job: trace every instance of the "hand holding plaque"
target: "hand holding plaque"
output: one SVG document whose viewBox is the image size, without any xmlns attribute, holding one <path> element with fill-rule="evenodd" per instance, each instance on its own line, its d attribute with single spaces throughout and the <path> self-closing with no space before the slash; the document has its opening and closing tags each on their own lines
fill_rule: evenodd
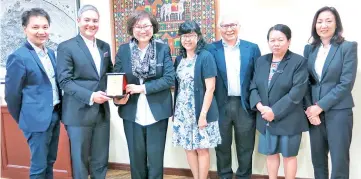
<svg viewBox="0 0 361 179">
<path fill-rule="evenodd" d="M 106 93 L 108 97 L 115 98 L 123 98 L 125 94 L 125 88 L 127 84 L 126 80 L 125 73 L 107 73 L 107 86 Z"/>
</svg>

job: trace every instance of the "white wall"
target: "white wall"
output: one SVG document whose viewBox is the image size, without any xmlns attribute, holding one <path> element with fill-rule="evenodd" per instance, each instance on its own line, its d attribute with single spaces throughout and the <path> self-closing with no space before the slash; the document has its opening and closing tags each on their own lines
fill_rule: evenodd
<svg viewBox="0 0 361 179">
<path fill-rule="evenodd" d="M 220 14 L 232 11 L 237 15 L 241 24 L 241 29 L 240 34 L 241 38 L 257 43 L 261 47 L 262 54 L 269 53 L 266 40 L 266 34 L 269 28 L 278 23 L 282 23 L 288 25 L 292 31 L 292 43 L 290 49 L 297 53 L 302 54 L 303 48 L 310 36 L 311 26 L 314 13 L 321 7 L 326 5 L 333 6 L 338 10 L 341 16 L 344 28 L 344 36 L 348 40 L 361 42 L 361 36 L 359 33 L 361 25 L 356 17 L 361 17 L 361 12 L 356 4 L 357 1 L 351 0 L 305 0 L 301 1 L 297 0 L 255 0 L 251 1 L 229 0 L 219 0 L 220 8 Z M 357 80 L 353 92 L 354 98 L 356 105 L 354 109 L 354 118 L 353 139 L 351 147 L 351 156 L 350 179 L 357 179 L 361 177 L 361 164 L 357 164 L 361 159 L 361 153 L 357 149 L 361 147 L 361 122 L 357 119 L 361 119 L 361 92 L 355 92 L 360 91 L 361 77 L 361 68 L 359 66 Z M 129 163 L 128 153 L 126 141 L 124 133 L 122 120 L 119 118 L 115 107 L 111 105 L 111 123 L 110 162 L 125 163 Z M 93 4 L 100 10 L 100 28 L 97 37 L 111 44 L 112 42 L 110 19 L 110 4 L 105 0 L 81 0 L 81 4 Z M 171 140 L 172 131 L 170 121 L 167 139 L 165 155 L 165 167 L 180 168 L 188 168 L 185 154 L 183 149 L 172 147 Z M 298 177 L 313 178 L 313 172 L 310 153 L 309 137 L 308 133 L 304 133 L 298 158 Z M 265 157 L 257 153 L 257 140 L 255 149 L 253 169 L 255 174 L 266 174 Z M 216 170 L 216 163 L 214 150 L 212 150 L 211 166 L 211 170 Z M 237 166 L 234 146 L 232 147 L 233 157 L 233 167 L 235 171 Z M 279 174 L 283 175 L 282 165 Z M 360 46 L 357 53 L 361 54 Z"/>
</svg>

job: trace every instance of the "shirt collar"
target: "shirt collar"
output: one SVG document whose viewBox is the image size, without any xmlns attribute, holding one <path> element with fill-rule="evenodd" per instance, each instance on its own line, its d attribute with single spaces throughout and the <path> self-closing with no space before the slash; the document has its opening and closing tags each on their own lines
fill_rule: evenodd
<svg viewBox="0 0 361 179">
<path fill-rule="evenodd" d="M 240 41 L 238 38 L 235 45 L 233 46 L 231 46 L 224 42 L 223 38 L 222 40 L 222 45 L 226 48 L 230 48 L 239 47 L 240 43 Z"/>
<path fill-rule="evenodd" d="M 44 45 L 44 49 L 39 48 L 39 47 L 34 44 L 29 40 L 27 40 L 29 43 L 34 49 L 37 54 L 43 56 L 43 53 L 47 54 L 47 52 L 48 52 L 46 47 Z"/>
<path fill-rule="evenodd" d="M 86 38 L 82 35 L 80 33 L 80 35 L 83 39 L 87 46 L 96 47 L 97 47 L 96 43 L 96 39 L 95 37 L 93 41 Z"/>
</svg>

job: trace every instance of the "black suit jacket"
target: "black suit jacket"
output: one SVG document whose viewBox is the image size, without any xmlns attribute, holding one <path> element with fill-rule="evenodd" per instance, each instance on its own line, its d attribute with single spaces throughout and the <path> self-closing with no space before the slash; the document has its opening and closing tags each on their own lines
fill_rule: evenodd
<svg viewBox="0 0 361 179">
<path fill-rule="evenodd" d="M 145 79 L 144 83 L 146 90 L 146 95 L 150 109 L 156 121 L 164 119 L 168 119 L 172 114 L 172 101 L 171 88 L 174 84 L 175 80 L 175 74 L 173 64 L 170 53 L 170 49 L 168 45 L 156 42 L 156 47 L 156 76 L 151 78 Z M 120 46 L 117 53 L 114 68 L 114 72 L 121 72 L 125 73 L 126 79 L 128 84 L 135 84 L 140 85 L 139 78 L 133 75 L 132 70 L 131 55 L 129 43 L 127 43 Z M 137 105 L 139 94 L 132 94 L 125 105 L 120 105 L 118 109 L 119 116 L 124 120 L 135 121 L 135 118 L 137 109 Z"/>
<path fill-rule="evenodd" d="M 345 41 L 340 44 L 333 43 L 327 56 L 322 72 L 321 80 L 319 80 L 314 67 L 319 47 L 315 47 L 311 45 L 306 45 L 304 51 L 304 57 L 308 59 L 308 69 L 310 81 L 310 85 L 309 92 L 305 99 L 305 103 L 306 107 L 317 103 L 325 112 L 331 109 L 342 109 L 354 107 L 354 103 L 351 91 L 352 91 L 357 73 L 357 43 Z"/>
<path fill-rule="evenodd" d="M 98 39 L 96 39 L 97 46 L 101 57 L 101 71 L 99 76 L 93 59 L 90 52 L 81 36 L 80 35 L 59 44 L 57 51 L 57 73 L 60 86 L 64 93 L 62 102 L 63 106 L 62 111 L 62 122 L 66 125 L 72 125 L 83 126 L 92 125 L 97 120 L 97 116 L 100 111 L 105 111 L 105 120 L 109 120 L 110 116 L 109 113 L 109 106 L 108 102 L 101 104 L 94 103 L 93 105 L 90 105 L 90 100 L 92 93 L 100 90 L 105 92 L 106 88 L 106 73 L 111 72 L 113 66 L 111 61 L 110 48 L 108 44 Z"/>
<path fill-rule="evenodd" d="M 251 91 L 250 100 L 251 109 L 256 110 L 256 106 L 259 101 L 264 105 L 271 107 L 275 115 L 275 119 L 270 123 L 268 128 L 271 134 L 276 135 L 293 135 L 308 130 L 308 121 L 304 112 L 302 100 L 307 90 L 308 76 L 306 61 L 303 57 L 288 50 L 283 60 L 280 63 L 276 72 L 273 76 L 269 86 L 268 85 L 269 73 L 273 55 L 269 54 L 262 56 L 255 62 L 255 70 L 252 82 L 250 88 Z M 263 119 L 261 113 L 257 110 L 257 119 L 256 127 L 261 133 L 265 134 L 267 121 Z"/>
</svg>

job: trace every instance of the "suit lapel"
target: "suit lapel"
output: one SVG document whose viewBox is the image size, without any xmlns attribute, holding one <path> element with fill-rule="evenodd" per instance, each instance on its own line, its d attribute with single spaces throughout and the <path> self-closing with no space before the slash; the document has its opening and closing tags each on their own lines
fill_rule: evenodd
<svg viewBox="0 0 361 179">
<path fill-rule="evenodd" d="M 240 84 L 242 87 L 244 74 L 245 75 L 247 68 L 248 70 L 249 58 L 250 60 L 249 55 L 250 57 L 249 52 L 249 47 L 246 43 L 245 45 L 241 39 L 240 41 L 240 46 L 239 44 L 240 52 L 240 62 L 241 60 L 240 67 Z M 242 89 L 241 87 L 240 89 Z"/>
<path fill-rule="evenodd" d="M 44 67 L 42 63 L 35 50 L 28 41 L 26 41 L 25 46 L 26 47 L 30 50 L 29 51 L 33 57 L 33 58 L 42 71 L 46 74 L 45 68 Z"/>
<path fill-rule="evenodd" d="M 128 59 L 125 60 L 121 62 L 124 62 L 123 68 L 124 66 L 125 71 L 128 71 L 127 76 L 127 80 L 128 84 L 135 84 L 139 85 L 140 83 L 139 78 L 138 78 L 133 75 L 132 68 L 131 54 L 131 50 L 129 44 L 128 44 L 125 50 L 125 52 L 124 57 Z M 158 54 L 158 51 L 157 52 Z"/>
<path fill-rule="evenodd" d="M 217 66 L 220 72 L 220 76 L 222 77 L 224 84 L 227 90 L 228 88 L 227 71 L 226 66 L 224 50 L 224 48 L 221 41 L 219 41 L 215 44 L 217 47 L 217 54 L 216 52 L 217 58 L 216 57 L 217 61 L 216 59 Z"/>
<path fill-rule="evenodd" d="M 100 77 L 101 77 L 105 70 L 104 66 L 105 68 L 104 53 L 103 44 L 98 40 L 96 41 L 97 45 L 101 60 L 100 65 Z"/>
<path fill-rule="evenodd" d="M 283 73 L 284 69 L 287 65 L 288 61 L 289 58 L 287 54 L 286 55 L 283 60 L 282 60 L 278 66 L 276 71 L 273 75 L 270 83 L 268 89 L 268 91 L 270 91 L 275 83 L 278 77 Z M 273 59 L 270 59 L 270 63 L 272 60 Z"/>
<path fill-rule="evenodd" d="M 328 70 L 327 69 L 329 66 L 331 62 L 334 58 L 334 56 L 339 46 L 340 45 L 334 44 L 333 43 L 326 58 L 325 63 L 322 70 L 321 80 L 323 79 Z"/>
<path fill-rule="evenodd" d="M 308 55 L 310 56 L 308 57 L 310 61 L 309 66 L 308 68 L 312 70 L 310 71 L 313 73 L 311 73 L 314 78 L 318 83 L 319 79 L 318 76 L 315 70 L 315 63 L 317 56 L 319 48 L 318 46 L 315 50 L 311 51 L 312 52 Z"/>
<path fill-rule="evenodd" d="M 77 42 L 78 40 L 78 44 L 80 48 L 86 56 L 87 58 L 91 63 L 98 77 L 99 77 L 95 63 L 89 50 L 84 41 L 80 35 L 78 35 Z"/>
</svg>

